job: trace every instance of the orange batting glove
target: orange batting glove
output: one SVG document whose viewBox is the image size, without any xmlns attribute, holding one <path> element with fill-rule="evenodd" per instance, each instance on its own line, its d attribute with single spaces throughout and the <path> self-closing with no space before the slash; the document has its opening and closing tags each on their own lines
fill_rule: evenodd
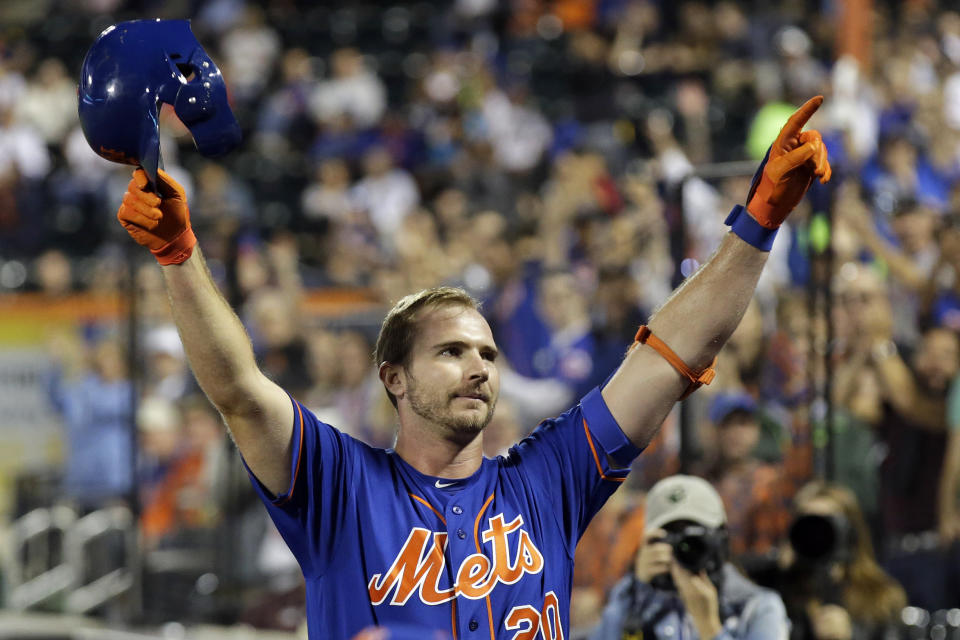
<svg viewBox="0 0 960 640">
<path fill-rule="evenodd" d="M 134 172 L 117 215 L 119 221 L 136 242 L 148 248 L 161 265 L 181 264 L 191 256 L 197 241 L 190 224 L 188 206 L 183 188 L 164 171 L 159 169 L 156 187 L 158 194 L 143 190 L 149 182 L 143 169 L 138 168 Z"/>
<path fill-rule="evenodd" d="M 725 221 L 744 240 L 762 250 L 769 251 L 778 228 L 803 197 L 815 177 L 819 178 L 821 183 L 828 182 L 832 174 L 826 147 L 822 141 L 820 133 L 815 130 L 801 131 L 804 125 L 823 102 L 823 96 L 815 96 L 793 113 L 768 151 L 755 176 L 748 195 L 746 209 L 738 204 Z"/>
<path fill-rule="evenodd" d="M 816 175 L 823 184 L 830 180 L 831 170 L 820 133 L 815 130 L 801 132 L 802 128 L 823 102 L 822 95 L 810 99 L 791 116 L 768 151 L 767 157 L 759 183 L 755 180 L 748 198 L 747 210 L 763 227 L 777 228 L 803 197 Z"/>
</svg>

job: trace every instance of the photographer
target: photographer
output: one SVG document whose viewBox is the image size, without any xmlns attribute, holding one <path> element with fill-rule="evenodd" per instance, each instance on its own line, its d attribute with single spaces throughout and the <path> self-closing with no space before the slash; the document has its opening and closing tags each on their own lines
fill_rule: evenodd
<svg viewBox="0 0 960 640">
<path fill-rule="evenodd" d="M 781 554 L 779 570 L 774 585 L 783 596 L 793 624 L 791 640 L 879 640 L 897 632 L 899 615 L 906 603 L 903 589 L 879 567 L 875 559 L 868 529 L 852 492 L 843 487 L 814 481 L 802 488 L 795 498 L 796 515 L 789 534 L 790 545 Z"/>
<path fill-rule="evenodd" d="M 676 474 L 658 482 L 647 495 L 645 535 L 632 574 L 625 576 L 614 588 L 600 624 L 592 636 L 593 640 L 653 639 L 712 640 L 784 640 L 788 637 L 789 623 L 779 596 L 750 582 L 727 561 L 728 547 L 725 510 L 719 494 L 704 479 Z"/>
</svg>

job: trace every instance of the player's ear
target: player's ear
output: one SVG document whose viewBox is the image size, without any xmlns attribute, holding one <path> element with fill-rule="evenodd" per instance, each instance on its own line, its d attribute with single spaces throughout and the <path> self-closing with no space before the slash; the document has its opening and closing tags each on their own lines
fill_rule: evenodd
<svg viewBox="0 0 960 640">
<path fill-rule="evenodd" d="M 388 391 L 397 398 L 402 397 L 405 391 L 406 377 L 402 366 L 384 362 L 379 365 L 378 374 L 380 379 Z"/>
</svg>

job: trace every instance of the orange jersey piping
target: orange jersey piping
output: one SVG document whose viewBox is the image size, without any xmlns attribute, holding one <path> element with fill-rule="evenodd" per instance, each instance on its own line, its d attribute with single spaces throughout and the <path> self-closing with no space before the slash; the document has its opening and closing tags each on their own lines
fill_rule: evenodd
<svg viewBox="0 0 960 640">
<path fill-rule="evenodd" d="M 297 449 L 297 460 L 292 479 L 286 496 L 274 504 L 278 506 L 283 504 L 290 500 L 293 494 L 297 479 L 301 461 L 303 456 L 303 439 L 304 427 L 302 411 L 299 403 L 294 401 L 297 411 L 299 419 L 299 441 Z"/>
<path fill-rule="evenodd" d="M 410 497 L 424 505 L 434 512 L 444 525 L 446 527 L 446 522 L 444 516 L 425 499 L 412 493 L 407 493 Z"/>
<path fill-rule="evenodd" d="M 487 499 L 481 509 L 475 521 L 474 533 L 476 548 L 478 553 L 482 553 L 481 547 L 479 541 L 479 537 L 478 532 L 480 520 L 494 497 L 493 492 Z M 491 640 L 496 640 L 494 625 L 492 614 L 492 607 L 489 594 L 485 598 L 487 607 L 490 633 Z"/>
<path fill-rule="evenodd" d="M 626 478 L 609 477 L 604 474 L 596 449 L 593 443 L 592 438 L 586 419 L 583 419 L 583 424 L 587 439 L 599 474 L 601 479 L 616 482 L 624 482 Z"/>
</svg>

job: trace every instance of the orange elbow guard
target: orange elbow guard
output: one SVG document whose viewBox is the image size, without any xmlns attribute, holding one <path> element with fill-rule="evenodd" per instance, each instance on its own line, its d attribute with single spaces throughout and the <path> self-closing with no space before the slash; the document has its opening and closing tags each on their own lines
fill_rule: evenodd
<svg viewBox="0 0 960 640">
<path fill-rule="evenodd" d="M 679 400 L 683 400 L 703 385 L 709 385 L 713 380 L 716 374 L 715 367 L 717 362 L 717 358 L 706 368 L 698 373 L 693 372 L 685 362 L 665 343 L 652 333 L 648 326 L 641 325 L 635 337 L 635 342 L 631 349 L 638 344 L 645 344 L 651 347 L 656 351 L 683 376 L 689 380 L 689 385 Z"/>
</svg>

